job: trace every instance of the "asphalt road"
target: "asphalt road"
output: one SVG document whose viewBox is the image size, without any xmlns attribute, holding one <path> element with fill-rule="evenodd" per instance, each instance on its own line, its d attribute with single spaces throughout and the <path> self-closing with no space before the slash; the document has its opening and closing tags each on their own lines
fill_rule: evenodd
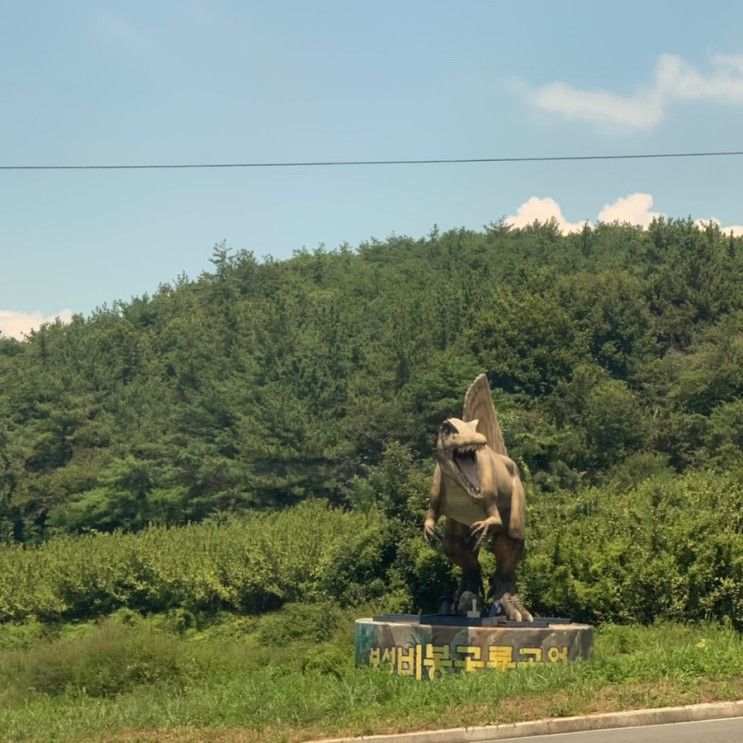
<svg viewBox="0 0 743 743">
<path fill-rule="evenodd" d="M 514 739 L 514 743 L 578 743 L 743 743 L 743 717 L 727 719 L 642 726 L 626 728 L 532 736 Z M 503 741 L 492 741 L 492 743 L 503 743 Z"/>
</svg>

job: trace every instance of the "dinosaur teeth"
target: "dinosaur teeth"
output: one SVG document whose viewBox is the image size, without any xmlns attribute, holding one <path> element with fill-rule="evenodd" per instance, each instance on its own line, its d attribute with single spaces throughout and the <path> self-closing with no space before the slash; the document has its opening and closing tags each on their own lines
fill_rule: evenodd
<svg viewBox="0 0 743 743">
<path fill-rule="evenodd" d="M 471 445 L 459 447 L 455 450 L 457 454 L 463 455 L 466 454 L 473 453 L 479 449 L 481 445 L 474 444 Z"/>
</svg>

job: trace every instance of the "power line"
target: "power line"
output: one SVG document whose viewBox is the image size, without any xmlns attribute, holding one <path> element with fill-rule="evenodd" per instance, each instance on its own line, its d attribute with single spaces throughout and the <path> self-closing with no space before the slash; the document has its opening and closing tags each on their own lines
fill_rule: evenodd
<svg viewBox="0 0 743 743">
<path fill-rule="evenodd" d="M 261 162 L 201 163 L 154 163 L 122 164 L 0 165 L 1 171 L 110 170 L 198 169 L 255 168 L 318 167 L 353 166 L 418 165 L 453 164 L 550 162 L 657 159 L 742 156 L 743 150 L 715 151 L 623 154 L 493 157 L 366 160 L 289 161 Z"/>
</svg>

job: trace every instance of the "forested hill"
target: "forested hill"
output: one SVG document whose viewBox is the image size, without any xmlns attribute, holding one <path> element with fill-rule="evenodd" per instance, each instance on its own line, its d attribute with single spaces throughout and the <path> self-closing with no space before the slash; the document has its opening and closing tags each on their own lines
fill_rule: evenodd
<svg viewBox="0 0 743 743">
<path fill-rule="evenodd" d="M 511 455 L 519 461 L 532 488 L 548 489 L 594 482 L 629 483 L 666 469 L 740 468 L 743 440 L 742 240 L 685 221 L 657 221 L 647 229 L 602 225 L 562 237 L 553 224 L 512 231 L 499 223 L 483 231 L 432 232 L 425 240 L 397 237 L 334 251 L 301 251 L 288 261 L 257 260 L 249 253 L 214 249 L 212 272 L 161 287 L 156 293 L 41 329 L 24 342 L 0 338 L 0 529 L 3 540 L 36 540 L 58 531 L 135 529 L 150 523 L 184 523 L 222 512 L 282 506 L 314 496 L 342 505 L 367 496 L 370 488 L 395 487 L 396 471 L 429 472 L 435 431 L 443 417 L 460 413 L 464 390 L 477 373 L 487 371 Z"/>
</svg>

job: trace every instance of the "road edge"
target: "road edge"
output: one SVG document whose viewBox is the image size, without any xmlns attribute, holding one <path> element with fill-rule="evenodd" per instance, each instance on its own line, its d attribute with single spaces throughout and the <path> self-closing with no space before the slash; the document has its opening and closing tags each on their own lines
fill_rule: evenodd
<svg viewBox="0 0 743 743">
<path fill-rule="evenodd" d="M 651 709 L 646 709 L 559 718 L 552 718 L 514 723 L 505 723 L 487 726 L 463 727 L 429 731 L 349 737 L 318 739 L 307 743 L 475 743 L 482 741 L 515 739 L 530 736 L 596 730 L 681 722 L 690 722 L 743 716 L 743 700 L 708 703 Z"/>
</svg>

